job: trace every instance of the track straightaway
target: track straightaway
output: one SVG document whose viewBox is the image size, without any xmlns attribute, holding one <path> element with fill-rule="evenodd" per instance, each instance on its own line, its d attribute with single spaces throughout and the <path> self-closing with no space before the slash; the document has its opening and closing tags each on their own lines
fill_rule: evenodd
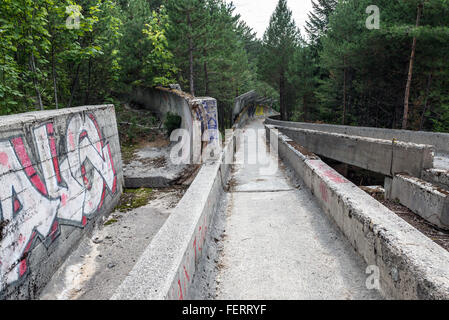
<svg viewBox="0 0 449 320">
<path fill-rule="evenodd" d="M 366 282 L 368 275 L 364 273 L 367 267 L 362 259 L 354 250 L 344 236 L 320 208 L 314 197 L 301 181 L 292 179 L 293 174 L 281 166 L 274 175 L 260 175 L 260 165 L 245 163 L 244 158 L 248 146 L 258 144 L 257 156 L 267 156 L 264 127 L 260 120 L 249 124 L 244 130 L 258 130 L 258 135 L 248 135 L 249 139 L 242 139 L 237 147 L 235 170 L 232 179 L 232 186 L 227 204 L 227 216 L 217 279 L 216 299 L 300 299 L 382 299 L 377 290 L 367 290 Z M 268 156 L 272 162 L 279 161 L 273 157 Z M 263 139 L 263 143 L 257 143 L 255 139 Z"/>
</svg>

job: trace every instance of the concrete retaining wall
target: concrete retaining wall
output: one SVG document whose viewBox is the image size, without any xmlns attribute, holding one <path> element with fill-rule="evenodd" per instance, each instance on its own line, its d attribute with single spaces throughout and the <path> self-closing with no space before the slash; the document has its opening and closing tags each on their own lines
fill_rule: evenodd
<svg viewBox="0 0 449 320">
<path fill-rule="evenodd" d="M 399 299 L 449 299 L 449 253 L 421 233 L 323 162 L 314 156 L 305 155 L 290 144 L 291 139 L 279 133 L 278 138 L 280 156 L 284 162 L 293 168 L 315 195 L 322 208 L 336 223 L 358 253 L 363 257 L 367 264 L 377 266 L 380 271 L 380 288 L 383 295 L 388 298 Z M 270 136 L 270 130 L 275 129 L 271 126 L 267 126 L 267 140 Z"/>
<path fill-rule="evenodd" d="M 145 106 L 145 108 L 159 115 L 159 117 L 164 120 L 168 112 L 179 115 L 182 119 L 181 128 L 187 130 L 191 138 L 201 139 L 207 130 L 209 135 L 209 142 L 218 141 L 218 108 L 216 99 L 208 97 L 201 97 L 196 98 L 184 92 L 175 89 L 171 89 L 160 87 L 155 88 L 135 87 L 131 95 L 131 101 L 139 103 Z M 189 144 L 194 148 L 195 144 L 192 139 Z M 192 162 L 197 163 L 199 159 L 191 158 Z M 197 132 L 201 132 L 201 136 L 197 137 Z M 191 150 L 192 157 L 195 153 L 192 148 Z M 199 124 L 200 127 L 193 127 Z"/>
<path fill-rule="evenodd" d="M 397 173 L 407 173 L 415 176 L 420 177 L 424 169 L 433 168 L 433 163 L 434 151 L 433 146 L 376 139 L 310 130 L 294 128 L 277 127 L 280 131 L 288 136 L 296 142 L 310 151 L 323 156 L 329 158 L 385 175 L 392 176 Z"/>
<path fill-rule="evenodd" d="M 449 194 L 446 190 L 439 188 L 432 184 L 417 178 L 402 174 L 397 174 L 393 179 L 387 178 L 385 187 L 386 193 L 386 197 L 393 200 L 397 199 L 404 205 L 427 221 L 436 226 L 443 229 L 449 230 Z"/>
<path fill-rule="evenodd" d="M 96 106 L 30 113 L 12 116 L 0 117 L 0 219 L 1 223 L 0 262 L 0 290 L 3 299 L 32 299 L 37 297 L 41 288 L 46 284 L 84 234 L 91 232 L 96 222 L 113 209 L 119 200 L 122 191 L 123 175 L 119 139 L 117 129 L 114 106 Z"/>
<path fill-rule="evenodd" d="M 113 300 L 178 300 L 189 299 L 191 294 L 189 289 L 205 245 L 205 240 L 225 186 L 230 172 L 230 168 L 234 154 L 234 137 L 230 137 L 219 160 L 211 163 L 204 164 L 194 181 L 169 218 L 147 248 L 128 276 L 112 297 Z"/>
<path fill-rule="evenodd" d="M 449 133 L 438 133 L 418 131 L 402 130 L 384 129 L 380 128 L 362 127 L 347 126 L 323 124 L 317 124 L 281 121 L 272 119 L 267 119 L 267 124 L 272 125 L 321 131 L 366 137 L 388 140 L 392 141 L 394 139 L 401 141 L 409 142 L 418 144 L 431 145 L 435 146 L 437 151 L 444 154 L 449 154 Z"/>
<path fill-rule="evenodd" d="M 448 189 L 449 191 L 449 171 L 444 169 L 436 169 L 432 168 L 432 169 L 425 170 L 422 175 L 422 179 L 436 185 L 441 188 Z"/>
</svg>

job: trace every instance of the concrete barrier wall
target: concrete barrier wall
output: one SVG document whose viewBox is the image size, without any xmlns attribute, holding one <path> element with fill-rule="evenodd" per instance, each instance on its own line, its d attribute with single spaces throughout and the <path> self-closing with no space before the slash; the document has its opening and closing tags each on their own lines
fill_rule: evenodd
<svg viewBox="0 0 449 320">
<path fill-rule="evenodd" d="M 315 156 L 305 155 L 290 144 L 292 140 L 281 134 L 277 134 L 280 156 L 286 164 L 292 167 L 316 197 L 323 210 L 332 218 L 355 249 L 364 259 L 368 265 L 378 266 L 380 273 L 380 288 L 383 295 L 388 298 L 395 299 L 449 299 L 449 252 L 439 246 L 338 173 Z M 267 125 L 267 138 L 268 140 L 274 127 Z"/>
<path fill-rule="evenodd" d="M 388 199 L 397 200 L 430 223 L 442 229 L 449 230 L 449 192 L 430 183 L 414 177 L 403 174 L 399 174 L 391 178 L 387 178 L 385 184 L 386 198 Z"/>
<path fill-rule="evenodd" d="M 255 119 L 266 118 L 272 116 L 277 115 L 278 113 L 270 107 L 261 105 L 254 107 L 249 106 L 245 107 L 241 110 L 241 112 L 236 119 L 233 128 L 237 129 L 242 128 L 250 121 L 254 120 Z"/>
<path fill-rule="evenodd" d="M 323 156 L 329 158 L 385 175 L 392 176 L 397 173 L 407 173 L 421 178 L 423 169 L 433 168 L 433 159 L 434 151 L 433 146 L 419 145 L 411 143 L 398 142 L 332 133 L 296 128 L 276 127 L 283 133 L 310 151 Z"/>
<path fill-rule="evenodd" d="M 439 153 L 449 154 L 449 133 L 438 133 L 419 131 L 388 129 L 365 127 L 361 127 L 321 124 L 317 124 L 281 121 L 272 119 L 267 119 L 267 124 L 287 127 L 314 130 L 351 135 L 374 138 L 378 139 L 391 140 L 395 139 L 401 141 L 427 145 L 433 145 Z"/>
<path fill-rule="evenodd" d="M 84 107 L 0 117 L 0 291 L 3 299 L 29 299 L 36 298 L 43 287 L 85 233 L 92 231 L 95 222 L 113 209 L 119 200 L 122 191 L 123 177 L 121 156 L 114 107 L 108 106 Z"/>
<path fill-rule="evenodd" d="M 209 142 L 218 141 L 219 138 L 217 133 L 218 127 L 218 108 L 216 99 L 208 97 L 201 97 L 196 98 L 186 93 L 179 90 L 160 87 L 153 88 L 139 87 L 135 87 L 131 95 L 131 101 L 139 103 L 145 106 L 145 108 L 159 115 L 162 120 L 164 120 L 168 112 L 179 115 L 182 119 L 181 128 L 187 130 L 191 138 L 203 138 L 204 133 L 207 131 L 209 135 L 207 138 Z M 191 160 L 196 164 L 199 160 L 192 158 Z M 195 145 L 191 139 L 190 143 L 193 149 Z M 201 137 L 197 137 L 197 132 L 200 132 Z M 191 155 L 195 154 L 191 148 Z"/>
<path fill-rule="evenodd" d="M 143 105 L 147 109 L 155 113 L 164 121 L 168 112 L 179 115 L 182 119 L 182 128 L 188 129 L 192 127 L 193 117 L 189 104 L 189 100 L 194 98 L 193 97 L 181 91 L 173 89 L 169 89 L 160 87 L 156 88 L 134 87 L 130 96 L 132 101 Z"/>
<path fill-rule="evenodd" d="M 142 255 L 130 273 L 115 293 L 111 300 L 182 300 L 191 298 L 190 288 L 197 266 L 204 250 L 206 237 L 224 189 L 227 182 L 234 153 L 234 137 L 230 137 L 218 161 L 204 164 L 194 181 L 169 218 Z"/>
</svg>

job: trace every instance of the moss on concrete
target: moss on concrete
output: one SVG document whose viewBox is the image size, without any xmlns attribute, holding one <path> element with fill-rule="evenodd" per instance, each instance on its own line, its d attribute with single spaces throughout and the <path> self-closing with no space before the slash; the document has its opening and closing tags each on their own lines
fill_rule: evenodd
<svg viewBox="0 0 449 320">
<path fill-rule="evenodd" d="M 138 189 L 125 189 L 119 204 L 115 209 L 124 213 L 143 206 L 147 205 L 151 197 L 153 190 L 149 188 L 142 188 Z"/>
</svg>

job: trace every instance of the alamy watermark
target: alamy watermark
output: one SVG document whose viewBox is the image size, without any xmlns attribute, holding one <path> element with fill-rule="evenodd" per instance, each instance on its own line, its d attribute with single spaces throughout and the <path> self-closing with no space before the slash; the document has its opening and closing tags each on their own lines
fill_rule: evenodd
<svg viewBox="0 0 449 320">
<path fill-rule="evenodd" d="M 379 29 L 380 29 L 380 10 L 378 6 L 374 5 L 371 5 L 366 8 L 366 13 L 370 15 L 369 16 L 366 20 L 366 28 L 370 30 Z"/>
<path fill-rule="evenodd" d="M 374 265 L 369 265 L 366 270 L 366 274 L 369 275 L 366 281 L 366 288 L 369 290 L 380 290 L 380 271 L 379 267 Z"/>
<path fill-rule="evenodd" d="M 248 128 L 244 130 L 240 129 L 229 129 L 225 131 L 225 142 L 223 143 L 221 133 L 217 130 L 205 130 L 201 135 L 201 123 L 195 120 L 192 131 L 184 129 L 178 129 L 173 131 L 170 137 L 170 141 L 175 143 L 171 149 L 170 154 L 170 160 L 174 165 L 189 164 L 201 164 L 216 161 L 222 161 L 222 163 L 229 165 L 258 165 L 260 175 L 274 175 L 278 170 L 278 145 L 277 130 L 270 130 L 270 146 L 267 145 L 265 137 L 266 133 L 265 129 L 256 129 Z M 234 157 L 234 148 L 238 155 Z"/>
<path fill-rule="evenodd" d="M 78 5 L 71 5 L 66 7 L 66 14 L 70 15 L 66 18 L 66 28 L 69 29 L 80 29 L 81 18 L 83 17 L 81 13 L 82 8 Z"/>
</svg>

